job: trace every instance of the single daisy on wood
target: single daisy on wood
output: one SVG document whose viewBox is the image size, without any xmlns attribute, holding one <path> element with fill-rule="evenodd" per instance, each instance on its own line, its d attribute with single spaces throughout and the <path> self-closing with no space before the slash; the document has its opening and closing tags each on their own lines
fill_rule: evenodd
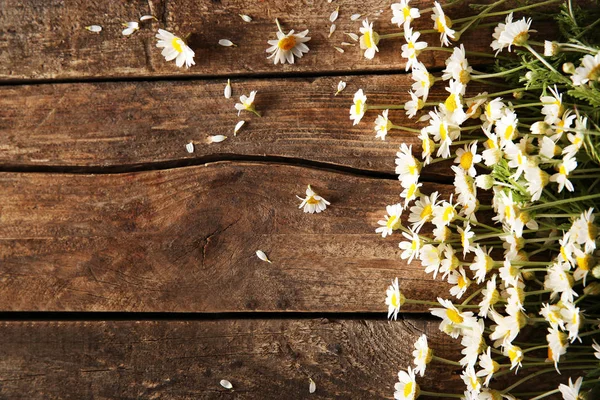
<svg viewBox="0 0 600 400">
<path fill-rule="evenodd" d="M 260 117 L 260 114 L 255 108 L 254 102 L 257 91 L 251 91 L 249 96 L 244 95 L 240 96 L 240 103 L 236 103 L 234 106 L 237 111 L 238 109 L 238 117 L 241 112 L 245 110 L 251 112 Z"/>
<path fill-rule="evenodd" d="M 313 191 L 309 184 L 306 190 L 306 197 L 304 198 L 297 196 L 302 202 L 298 208 L 303 208 L 305 213 L 319 213 L 325 210 L 327 205 L 331 203 L 324 199 Z"/>
<path fill-rule="evenodd" d="M 156 46 L 163 49 L 161 54 L 165 57 L 166 61 L 170 61 L 174 59 L 178 67 L 182 67 L 185 63 L 186 69 L 195 64 L 194 60 L 195 52 L 189 47 L 188 47 L 184 40 L 165 30 L 159 29 L 156 35 L 158 42 Z"/>
<path fill-rule="evenodd" d="M 278 39 L 274 40 L 268 40 L 268 44 L 272 47 L 267 48 L 266 52 L 271 53 L 266 59 L 273 59 L 274 64 L 285 64 L 287 61 L 290 65 L 295 63 L 294 56 L 301 58 L 304 53 L 308 53 L 309 49 L 305 43 L 309 41 L 312 38 L 306 36 L 309 31 L 307 30 L 294 34 L 294 29 L 285 34 L 281 28 L 279 21 L 276 19 L 276 23 L 279 30 L 276 34 Z"/>
</svg>

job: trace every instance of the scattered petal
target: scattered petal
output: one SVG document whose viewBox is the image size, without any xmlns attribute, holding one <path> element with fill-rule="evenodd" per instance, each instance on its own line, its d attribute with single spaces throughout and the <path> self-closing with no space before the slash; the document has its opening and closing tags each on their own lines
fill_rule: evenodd
<svg viewBox="0 0 600 400">
<path fill-rule="evenodd" d="M 355 21 L 359 19 L 362 15 L 359 13 L 351 15 L 350 19 L 352 20 L 350 21 Z"/>
<path fill-rule="evenodd" d="M 194 146 L 193 142 L 190 142 L 186 144 L 185 147 L 188 153 L 193 153 L 194 151 Z"/>
<path fill-rule="evenodd" d="M 257 257 L 263 261 L 270 263 L 272 263 L 268 258 L 266 254 L 261 250 L 257 250 L 256 253 Z"/>
<path fill-rule="evenodd" d="M 346 33 L 348 32 L 344 33 L 349 36 L 352 40 L 357 41 L 359 40 L 359 38 L 357 34 L 353 33 Z"/>
<path fill-rule="evenodd" d="M 157 18 L 155 16 L 151 15 L 145 15 L 141 17 L 140 16 L 140 21 L 153 20 L 157 21 Z"/>
<path fill-rule="evenodd" d="M 91 26 L 86 26 L 85 29 L 91 32 L 95 33 L 99 33 L 102 31 L 102 27 L 98 25 L 89 25 Z"/>
<path fill-rule="evenodd" d="M 123 24 L 123 26 L 126 28 L 122 31 L 122 35 L 127 36 L 131 35 L 132 34 L 136 31 L 139 30 L 139 23 L 136 21 L 132 21 L 134 22 L 128 22 Z"/>
<path fill-rule="evenodd" d="M 346 88 L 346 82 L 342 81 L 341 80 L 338 84 L 337 88 L 337 92 L 335 93 L 335 97 L 336 96 L 342 91 Z"/>
<path fill-rule="evenodd" d="M 344 46 L 354 46 L 356 45 L 348 42 L 341 42 L 341 45 Z"/>
<path fill-rule="evenodd" d="M 226 380 L 221 380 L 220 382 L 221 386 L 225 388 L 226 389 L 232 389 L 233 387 L 233 386 L 230 381 Z"/>
<path fill-rule="evenodd" d="M 228 79 L 227 84 L 224 90 L 224 97 L 227 99 L 231 98 L 232 90 L 230 82 L 230 79 Z"/>
<path fill-rule="evenodd" d="M 316 384 L 310 377 L 309 379 L 309 393 L 315 393 L 316 389 Z"/>
<path fill-rule="evenodd" d="M 251 17 L 247 15 L 239 14 L 240 18 L 241 17 L 243 21 L 248 22 L 248 23 L 252 21 L 252 18 Z"/>
<path fill-rule="evenodd" d="M 336 21 L 339 15 L 339 6 L 338 6 L 335 11 L 332 12 L 329 19 L 332 23 Z"/>
<path fill-rule="evenodd" d="M 227 137 L 223 135 L 213 135 L 215 136 L 210 136 L 207 140 L 208 143 L 218 143 L 224 141 Z"/>
<path fill-rule="evenodd" d="M 220 39 L 218 43 L 219 43 L 219 45 L 226 47 L 232 47 L 238 46 L 234 44 L 234 43 L 227 39 Z"/>
<path fill-rule="evenodd" d="M 330 38 L 331 36 L 335 31 L 336 29 L 336 25 L 334 24 L 332 24 L 330 28 L 329 35 Z"/>
<path fill-rule="evenodd" d="M 234 131 L 234 135 L 235 137 L 237 133 L 245 123 L 245 122 L 243 119 L 236 124 Z"/>
<path fill-rule="evenodd" d="M 338 52 L 343 53 L 345 52 L 344 49 L 341 48 L 336 46 L 333 46 Z"/>
</svg>

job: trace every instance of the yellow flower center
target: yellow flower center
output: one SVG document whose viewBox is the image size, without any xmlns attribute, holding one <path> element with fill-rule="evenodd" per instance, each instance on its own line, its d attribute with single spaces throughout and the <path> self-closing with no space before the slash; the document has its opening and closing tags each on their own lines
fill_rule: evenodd
<svg viewBox="0 0 600 400">
<path fill-rule="evenodd" d="M 295 47 L 296 45 L 296 40 L 295 36 L 291 35 L 292 36 L 287 36 L 279 40 L 278 45 L 279 49 L 283 50 L 284 51 L 288 51 Z"/>
<path fill-rule="evenodd" d="M 512 138 L 514 133 L 514 129 L 513 125 L 509 125 L 505 130 L 504 134 L 504 138 L 507 140 L 513 139 Z"/>
<path fill-rule="evenodd" d="M 362 113 L 363 103 L 364 102 L 360 99 L 356 101 L 355 106 L 355 114 L 357 114 L 357 115 Z"/>
<path fill-rule="evenodd" d="M 447 206 L 444 210 L 442 218 L 444 222 L 448 222 L 452 220 L 454 216 L 455 211 L 453 207 Z"/>
<path fill-rule="evenodd" d="M 592 81 L 597 80 L 600 76 L 600 65 L 598 65 L 593 68 L 593 70 L 592 68 L 588 75 L 588 79 Z"/>
<path fill-rule="evenodd" d="M 452 26 L 452 22 L 450 18 L 448 16 L 444 15 L 442 19 L 442 16 L 438 17 L 436 21 L 437 28 L 436 28 L 439 33 L 442 33 L 446 31 L 446 28 L 451 28 Z"/>
<path fill-rule="evenodd" d="M 407 45 L 409 49 L 414 50 L 415 48 L 414 43 L 413 41 L 409 41 Z"/>
<path fill-rule="evenodd" d="M 408 189 L 407 195 L 407 199 L 410 199 L 414 197 L 416 192 L 418 188 L 416 184 L 411 184 L 409 188 Z"/>
<path fill-rule="evenodd" d="M 468 287 L 468 281 L 461 275 L 459 275 L 457 283 L 460 289 L 464 289 L 464 288 Z"/>
<path fill-rule="evenodd" d="M 318 199 L 317 201 L 313 196 L 310 196 L 307 200 L 307 204 L 315 205 L 319 203 Z"/>
<path fill-rule="evenodd" d="M 399 298 L 396 293 L 393 293 L 391 299 L 391 303 L 393 307 L 398 308 L 400 306 L 399 302 Z"/>
<path fill-rule="evenodd" d="M 369 48 L 373 47 L 372 37 L 371 35 L 371 31 L 367 30 L 364 34 L 364 41 L 367 48 Z"/>
<path fill-rule="evenodd" d="M 450 308 L 446 310 L 446 314 L 449 320 L 456 324 L 461 324 L 464 320 L 462 316 L 455 310 L 451 308 Z"/>
<path fill-rule="evenodd" d="M 179 53 L 182 53 L 183 49 L 183 42 L 180 38 L 176 37 L 175 36 L 172 40 L 171 44 L 174 49 Z"/>
<path fill-rule="evenodd" d="M 589 271 L 595 264 L 595 259 L 589 255 L 587 254 L 582 257 L 576 257 L 576 260 L 578 268 L 584 271 Z"/>
<path fill-rule="evenodd" d="M 389 218 L 386 223 L 387 228 L 394 230 L 398 229 L 400 224 L 400 220 L 399 217 L 394 215 Z"/>
<path fill-rule="evenodd" d="M 410 15 L 410 9 L 408 7 L 404 7 L 403 10 L 403 16 L 405 20 L 409 19 Z"/>
<path fill-rule="evenodd" d="M 446 99 L 444 104 L 447 110 L 452 113 L 453 112 L 458 108 L 457 102 L 456 100 L 456 96 L 452 94 L 450 94 L 447 99 Z"/>
<path fill-rule="evenodd" d="M 567 173 L 565 166 L 562 163 L 559 168 L 559 172 L 561 175 L 565 175 L 566 177 Z"/>
<path fill-rule="evenodd" d="M 497 142 L 496 141 L 491 139 L 487 139 L 486 143 L 490 149 L 494 149 L 498 148 Z"/>
<path fill-rule="evenodd" d="M 439 127 L 440 136 L 442 141 L 444 141 L 447 139 L 447 135 L 448 133 L 446 128 L 444 124 L 442 122 Z"/>
<path fill-rule="evenodd" d="M 426 219 L 428 220 L 431 217 L 432 213 L 432 208 L 431 204 L 428 204 L 424 206 L 422 211 L 420 214 L 420 218 L 421 220 Z"/>
<path fill-rule="evenodd" d="M 461 70 L 461 72 L 459 74 L 459 80 L 461 83 L 466 85 L 471 79 L 470 73 L 466 70 Z"/>
<path fill-rule="evenodd" d="M 464 153 L 463 153 L 460 158 L 460 166 L 465 170 L 467 170 L 471 168 L 473 161 L 473 156 L 472 152 L 468 151 Z"/>
<path fill-rule="evenodd" d="M 405 384 L 403 392 L 404 396 L 404 397 L 408 397 L 413 391 L 413 382 L 409 382 Z"/>
<path fill-rule="evenodd" d="M 515 36 L 515 37 L 513 41 L 513 44 L 520 46 L 524 45 L 527 41 L 529 38 L 529 36 L 528 31 L 524 31 Z"/>
</svg>

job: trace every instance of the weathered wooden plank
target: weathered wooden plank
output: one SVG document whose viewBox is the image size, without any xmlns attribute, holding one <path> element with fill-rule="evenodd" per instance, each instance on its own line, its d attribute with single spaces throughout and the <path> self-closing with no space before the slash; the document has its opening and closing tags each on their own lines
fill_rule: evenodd
<svg viewBox="0 0 600 400">
<path fill-rule="evenodd" d="M 374 120 L 380 111 L 368 111 L 361 124 L 353 126 L 348 114 L 354 92 L 362 87 L 372 104 L 402 104 L 407 101 L 412 80 L 407 75 L 332 77 L 233 81 L 234 96 L 257 89 L 256 106 L 263 114 L 261 119 L 245 111 L 239 118 L 233 106 L 237 100 L 223 98 L 224 81 L 194 82 L 133 82 L 8 86 L 0 87 L 0 165 L 37 166 L 119 166 L 226 155 L 281 156 L 324 162 L 367 170 L 393 173 L 395 155 L 401 142 L 421 146 L 416 133 L 397 130 L 391 130 L 385 142 L 375 137 Z M 390 119 L 397 125 L 416 127 L 416 122 L 407 118 L 404 110 L 390 110 Z M 225 134 L 229 138 L 222 143 L 207 145 L 205 141 L 209 135 Z M 441 85 L 435 85 L 430 96 L 432 100 L 444 98 L 446 93 Z M 233 137 L 233 129 L 240 119 L 248 121 L 237 136 Z M 347 81 L 346 91 L 334 96 L 339 79 Z M 184 145 L 190 141 L 196 142 L 195 154 L 188 154 Z M 477 89 L 474 84 L 471 90 L 476 95 Z"/>
<path fill-rule="evenodd" d="M 385 312 L 385 290 L 391 279 L 398 275 L 408 298 L 431 299 L 448 291 L 447 284 L 424 273 L 418 262 L 408 265 L 400 259 L 399 234 L 383 239 L 373 231 L 385 213 L 385 205 L 398 202 L 401 189 L 397 181 L 367 178 L 307 168 L 268 164 L 238 163 L 219 163 L 205 166 L 112 175 L 83 175 L 0 173 L 0 310 L 89 311 L 179 311 L 184 312 L 279 311 Z M 322 214 L 303 214 L 295 195 L 303 195 L 308 183 L 333 204 Z M 424 192 L 439 190 L 447 197 L 452 188 L 446 185 L 425 184 Z M 273 263 L 262 262 L 253 254 L 259 249 L 266 251 Z"/>
<path fill-rule="evenodd" d="M 391 24 L 391 11 L 387 0 L 336 0 L 334 4 L 323 1 L 288 0 L 284 2 L 272 0 L 262 1 L 226 0 L 220 1 L 168 0 L 129 0 L 99 1 L 57 0 L 37 1 L 1 0 L 0 5 L 0 71 L 0 80 L 29 79 L 67 79 L 188 75 L 224 75 L 258 73 L 354 71 L 403 70 L 404 62 L 400 57 L 401 40 L 380 41 L 381 52 L 375 60 L 366 60 L 358 47 L 345 47 L 346 52 L 341 54 L 333 48 L 343 41 L 351 41 L 343 32 L 359 32 L 360 21 L 350 21 L 350 15 L 360 13 L 375 22 L 375 28 L 388 33 L 400 30 Z M 276 66 L 266 58 L 267 40 L 275 38 L 276 26 L 274 20 L 277 16 L 281 20 L 285 29 L 310 30 L 310 52 L 294 65 Z M 196 53 L 196 65 L 189 69 L 178 69 L 173 62 L 166 62 L 156 47 L 155 34 L 158 28 L 168 29 L 181 36 L 190 34 L 189 45 Z M 468 50 L 479 51 L 489 49 L 491 28 L 486 28 L 485 34 L 467 32 L 462 38 Z M 130 37 L 122 37 L 123 22 L 134 21 L 144 14 L 155 14 L 161 21 L 144 23 L 141 30 Z M 421 56 L 428 66 L 444 66 L 445 53 L 426 52 Z M 336 32 L 329 38 L 329 15 L 338 5 L 341 9 Z M 428 13 L 415 23 L 416 29 L 431 29 L 433 24 Z M 235 49 L 218 46 L 218 39 L 228 38 L 238 45 Z M 83 28 L 92 24 L 102 25 L 104 30 L 99 34 L 90 33 Z M 464 7 L 456 7 L 448 13 L 455 16 L 464 16 L 468 9 Z M 432 0 L 413 2 L 420 8 L 431 7 Z M 243 22 L 237 14 L 248 14 L 254 19 L 251 23 Z M 432 43 L 440 43 L 436 35 L 429 34 L 424 37 Z"/>
<path fill-rule="evenodd" d="M 430 346 L 442 357 L 456 357 L 459 349 L 452 340 L 438 331 L 436 321 L 409 320 L 399 322 L 319 319 L 311 320 L 257 320 L 125 322 L 7 322 L 0 324 L 0 397 L 14 399 L 79 399 L 84 398 L 107 399 L 199 399 L 232 398 L 257 399 L 305 398 L 315 399 L 350 398 L 371 399 L 392 398 L 398 371 L 412 364 L 412 345 L 421 333 L 428 333 Z M 461 391 L 462 383 L 454 368 L 432 363 L 427 374 L 418 380 L 423 390 Z M 218 384 L 221 379 L 228 379 L 235 389 L 228 391 Z M 316 381 L 317 389 L 314 394 L 309 394 L 309 377 Z"/>
</svg>

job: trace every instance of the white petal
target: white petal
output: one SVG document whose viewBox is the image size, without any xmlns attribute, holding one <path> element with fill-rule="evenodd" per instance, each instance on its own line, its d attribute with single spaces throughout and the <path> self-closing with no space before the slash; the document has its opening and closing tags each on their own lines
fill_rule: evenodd
<svg viewBox="0 0 600 400">
<path fill-rule="evenodd" d="M 227 389 L 232 389 L 233 387 L 233 385 L 227 380 L 221 380 L 220 382 L 221 386 Z"/>
<path fill-rule="evenodd" d="M 155 16 L 151 15 L 145 15 L 141 17 L 140 16 L 140 21 L 153 20 L 151 19 L 156 20 L 158 19 Z"/>
<path fill-rule="evenodd" d="M 246 22 L 251 22 L 252 20 L 252 18 L 251 17 L 247 15 L 239 14 L 240 17 Z"/>
<path fill-rule="evenodd" d="M 223 135 L 213 135 L 215 136 L 210 136 L 208 139 L 208 143 L 218 143 L 224 141 L 227 137 Z"/>
<path fill-rule="evenodd" d="M 234 43 L 227 39 L 220 39 L 218 43 L 219 43 L 219 45 L 226 47 L 237 46 Z"/>
<path fill-rule="evenodd" d="M 266 254 L 261 250 L 257 250 L 256 253 L 257 257 L 263 261 L 270 263 L 272 263 L 268 258 Z"/>
<path fill-rule="evenodd" d="M 344 53 L 344 49 L 341 48 L 336 46 L 333 46 L 338 52 L 343 53 Z"/>
<path fill-rule="evenodd" d="M 358 35 L 354 33 L 344 33 L 347 35 L 353 40 L 356 41 L 360 40 L 359 39 Z"/>
<path fill-rule="evenodd" d="M 309 379 L 309 393 L 313 394 L 316 390 L 316 384 L 310 377 Z"/>
<path fill-rule="evenodd" d="M 338 8 L 334 11 L 331 13 L 330 18 L 329 18 L 332 23 L 338 18 L 339 14 L 339 5 Z"/>
<path fill-rule="evenodd" d="M 89 25 L 91 26 L 87 26 L 84 28 L 91 32 L 98 33 L 102 31 L 102 27 L 98 25 Z"/>
<path fill-rule="evenodd" d="M 229 78 L 226 86 L 224 90 L 224 97 L 227 99 L 231 98 L 232 90 L 230 83 L 230 82 Z"/>
<path fill-rule="evenodd" d="M 330 28 L 329 35 L 330 38 L 331 36 L 335 31 L 336 29 L 336 25 L 334 24 L 332 24 Z"/>
<path fill-rule="evenodd" d="M 351 21 L 355 21 L 359 19 L 362 15 L 358 13 L 356 14 L 354 14 L 350 17 Z"/>
<path fill-rule="evenodd" d="M 193 142 L 190 142 L 186 144 L 185 147 L 188 153 L 193 153 L 194 151 L 194 146 Z"/>
<path fill-rule="evenodd" d="M 236 124 L 234 131 L 234 135 L 235 137 L 237 133 L 245 123 L 245 122 L 243 119 Z"/>
<path fill-rule="evenodd" d="M 343 46 L 354 46 L 354 44 L 346 42 L 341 42 L 340 44 Z"/>
</svg>

